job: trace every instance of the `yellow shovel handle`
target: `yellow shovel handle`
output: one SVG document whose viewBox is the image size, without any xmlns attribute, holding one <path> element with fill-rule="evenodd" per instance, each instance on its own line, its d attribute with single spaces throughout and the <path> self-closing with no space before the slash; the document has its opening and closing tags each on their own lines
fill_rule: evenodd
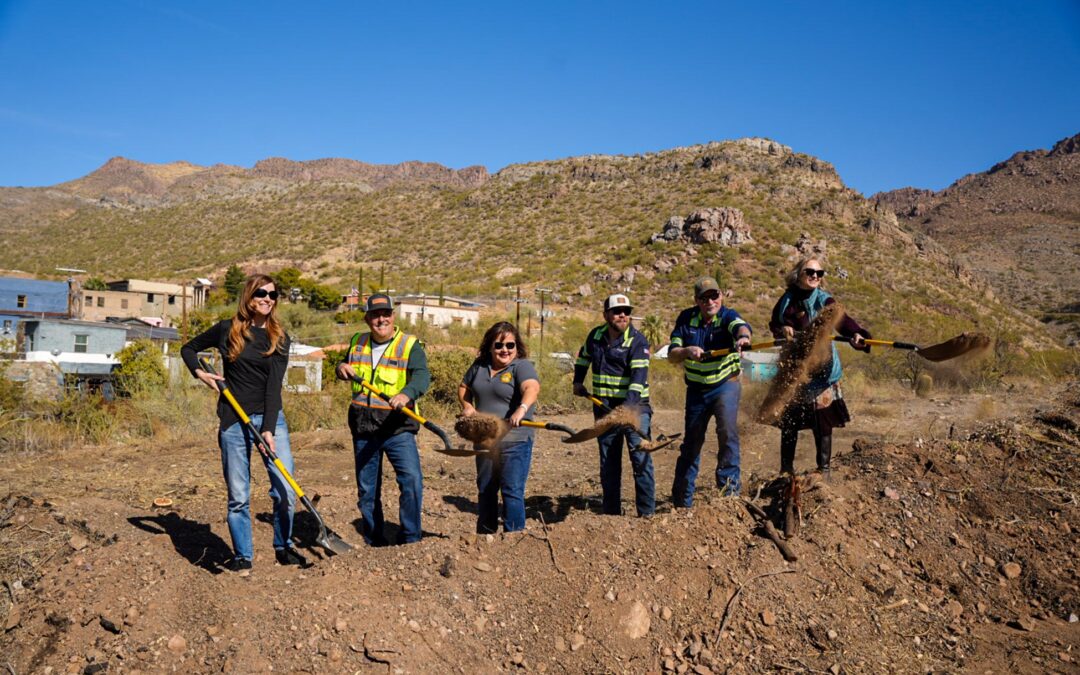
<svg viewBox="0 0 1080 675">
<path fill-rule="evenodd" d="M 384 401 L 389 403 L 389 399 L 383 393 L 379 391 L 367 382 L 356 378 L 354 381 L 358 382 L 362 387 L 368 390 Z M 406 406 L 404 406 L 399 410 L 407 416 L 413 419 L 422 425 L 427 425 L 427 420 Z"/>
</svg>

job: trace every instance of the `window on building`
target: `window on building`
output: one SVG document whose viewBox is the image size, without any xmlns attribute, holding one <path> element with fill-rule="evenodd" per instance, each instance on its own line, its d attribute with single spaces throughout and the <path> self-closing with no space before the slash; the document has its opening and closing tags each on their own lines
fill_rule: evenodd
<svg viewBox="0 0 1080 675">
<path fill-rule="evenodd" d="M 121 308 L 124 309 L 128 309 L 128 299 L 126 298 L 122 298 L 121 301 Z"/>
<path fill-rule="evenodd" d="M 88 349 L 88 334 L 74 334 L 74 353 L 87 353 Z"/>
<path fill-rule="evenodd" d="M 104 307 L 105 305 L 105 300 L 104 296 L 98 296 L 97 299 L 97 307 Z"/>
<path fill-rule="evenodd" d="M 147 303 L 151 303 L 155 302 L 155 297 L 153 293 L 148 293 L 146 297 L 147 297 Z"/>
<path fill-rule="evenodd" d="M 26 308 L 27 304 L 27 295 L 17 295 L 17 308 Z"/>
<path fill-rule="evenodd" d="M 169 295 L 168 298 L 168 304 L 171 305 L 175 305 L 176 303 L 176 296 L 174 295 Z"/>
<path fill-rule="evenodd" d="M 11 330 L 12 326 L 12 320 L 6 318 L 3 322 L 3 332 L 8 334 Z"/>
<path fill-rule="evenodd" d="M 90 295 L 86 295 L 86 304 L 89 306 L 93 306 L 94 297 Z"/>
</svg>

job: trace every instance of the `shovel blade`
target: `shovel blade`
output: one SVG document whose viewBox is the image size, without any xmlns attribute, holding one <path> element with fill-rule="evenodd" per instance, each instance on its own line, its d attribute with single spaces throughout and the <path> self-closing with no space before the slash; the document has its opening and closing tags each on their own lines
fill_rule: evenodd
<svg viewBox="0 0 1080 675">
<path fill-rule="evenodd" d="M 471 457 L 490 454 L 490 450 L 482 448 L 478 449 L 463 447 L 452 447 L 448 446 L 442 447 L 438 446 L 434 448 L 436 452 L 454 457 Z"/>
<path fill-rule="evenodd" d="M 316 538 L 316 543 L 332 554 L 343 554 L 353 550 L 352 546 L 346 542 L 338 535 L 324 526 L 320 530 L 319 534 Z"/>
<path fill-rule="evenodd" d="M 992 343 L 991 337 L 977 333 L 964 333 L 944 342 L 923 348 L 918 349 L 917 354 L 928 361 L 938 362 L 952 359 L 966 354 L 984 351 L 990 347 Z"/>
</svg>

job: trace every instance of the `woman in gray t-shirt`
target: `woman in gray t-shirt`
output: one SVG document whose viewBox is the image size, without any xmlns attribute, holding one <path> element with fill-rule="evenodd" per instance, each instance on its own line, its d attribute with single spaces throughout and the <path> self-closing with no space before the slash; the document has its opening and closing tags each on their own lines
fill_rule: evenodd
<svg viewBox="0 0 1080 675">
<path fill-rule="evenodd" d="M 506 532 L 522 530 L 525 526 L 524 492 L 531 461 L 533 441 L 533 429 L 520 426 L 521 420 L 531 420 L 540 390 L 539 378 L 532 362 L 526 359 L 527 350 L 516 327 L 508 322 L 498 322 L 486 331 L 479 349 L 478 357 L 466 372 L 458 391 L 458 397 L 466 417 L 482 412 L 508 420 L 512 428 L 493 452 L 476 457 L 478 500 L 477 532 L 494 533 L 498 528 L 498 498 L 501 491 L 503 501 L 503 525 Z"/>
</svg>

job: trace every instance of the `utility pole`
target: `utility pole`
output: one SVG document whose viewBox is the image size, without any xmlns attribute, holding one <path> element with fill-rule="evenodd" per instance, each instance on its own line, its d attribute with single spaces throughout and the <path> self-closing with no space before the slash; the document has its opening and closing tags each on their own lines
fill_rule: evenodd
<svg viewBox="0 0 1080 675">
<path fill-rule="evenodd" d="M 359 269 L 358 282 L 358 291 L 357 300 L 358 306 L 363 306 L 364 284 L 364 269 L 361 265 Z"/>
<path fill-rule="evenodd" d="M 186 343 L 188 340 L 187 336 L 188 334 L 187 307 L 187 285 L 186 282 L 182 284 L 182 320 L 181 318 L 182 343 Z"/>
<path fill-rule="evenodd" d="M 516 291 L 516 296 L 514 300 L 516 305 L 515 325 L 520 331 L 520 317 L 521 303 L 523 302 L 523 298 L 521 296 L 521 291 L 520 286 L 517 286 Z"/>
<path fill-rule="evenodd" d="M 546 294 L 551 293 L 552 289 L 542 288 L 537 288 L 536 291 L 540 296 L 541 307 L 540 308 L 540 355 L 543 356 L 544 350 L 544 339 L 545 317 L 545 309 L 544 311 Z"/>
</svg>

